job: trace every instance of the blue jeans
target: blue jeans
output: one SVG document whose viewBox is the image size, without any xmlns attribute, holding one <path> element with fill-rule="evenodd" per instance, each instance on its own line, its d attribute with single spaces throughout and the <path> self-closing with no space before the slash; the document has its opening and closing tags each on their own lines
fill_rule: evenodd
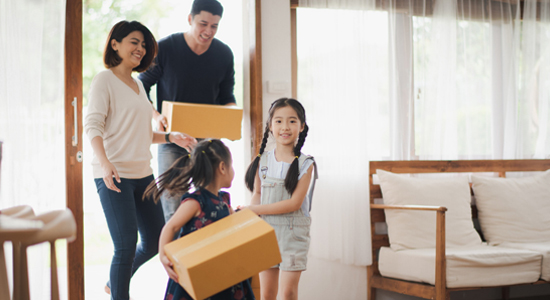
<svg viewBox="0 0 550 300">
<path fill-rule="evenodd" d="M 158 163 L 159 175 L 163 174 L 177 159 L 183 156 L 189 154 L 187 150 L 178 146 L 174 144 L 159 144 L 158 147 Z M 161 201 L 164 214 L 165 221 L 167 222 L 175 212 L 179 206 L 181 201 L 183 194 L 173 195 L 169 195 L 168 193 L 164 193 L 161 196 Z"/>
<path fill-rule="evenodd" d="M 139 267 L 158 253 L 158 244 L 161 230 L 165 223 L 163 216 L 162 206 L 154 203 L 151 199 L 141 200 L 146 187 L 155 179 L 152 175 L 139 179 L 131 179 L 121 178 L 121 183 L 114 182 L 122 193 L 118 193 L 107 188 L 102 178 L 94 179 L 114 246 L 114 253 L 111 264 L 110 277 L 111 299 L 118 300 L 129 300 L 130 279 Z M 139 231 L 141 241 L 137 245 L 138 237 Z"/>
</svg>

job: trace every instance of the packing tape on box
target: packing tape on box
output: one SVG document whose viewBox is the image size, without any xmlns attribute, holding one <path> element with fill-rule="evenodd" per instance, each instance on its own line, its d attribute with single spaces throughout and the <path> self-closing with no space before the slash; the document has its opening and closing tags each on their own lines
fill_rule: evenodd
<svg viewBox="0 0 550 300">
<path fill-rule="evenodd" d="M 214 241 L 223 238 L 232 234 L 236 232 L 245 227 L 249 226 L 253 223 L 263 221 L 259 218 L 255 218 L 222 231 L 217 233 L 202 240 L 189 246 L 182 249 L 173 254 L 173 258 L 174 258 L 176 262 L 180 262 L 177 259 L 178 256 L 182 256 L 195 251 L 199 249 L 204 247 Z"/>
</svg>

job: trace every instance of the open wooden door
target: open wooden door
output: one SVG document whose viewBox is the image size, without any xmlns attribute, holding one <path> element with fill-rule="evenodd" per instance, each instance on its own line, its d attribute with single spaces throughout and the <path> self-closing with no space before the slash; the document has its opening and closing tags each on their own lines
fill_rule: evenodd
<svg viewBox="0 0 550 300">
<path fill-rule="evenodd" d="M 83 219 L 82 148 L 82 88 L 82 0 L 67 0 L 66 5 L 65 50 L 65 139 L 66 169 L 66 195 L 67 207 L 73 212 L 77 225 L 77 237 L 75 241 L 68 244 L 68 265 L 68 300 L 79 300 L 84 299 L 84 256 Z"/>
</svg>

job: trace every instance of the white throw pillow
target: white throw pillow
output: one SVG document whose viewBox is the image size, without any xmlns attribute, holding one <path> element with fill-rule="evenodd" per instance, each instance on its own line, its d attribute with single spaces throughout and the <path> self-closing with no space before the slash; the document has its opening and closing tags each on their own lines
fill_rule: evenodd
<svg viewBox="0 0 550 300">
<path fill-rule="evenodd" d="M 480 245 L 482 242 L 479 234 L 475 231 L 471 215 L 471 200 L 469 184 L 467 176 L 447 178 L 418 178 L 401 175 L 377 169 L 385 205 L 424 205 L 443 206 L 447 208 L 446 217 L 446 247 L 455 247 L 475 245 Z M 385 214 L 391 248 L 395 250 L 406 249 L 434 248 L 436 241 L 436 211 L 419 211 L 386 209 Z"/>
<path fill-rule="evenodd" d="M 480 224 L 484 237 L 490 244 L 495 245 L 505 242 L 528 243 L 550 241 L 550 170 L 534 176 L 518 178 L 496 178 L 477 176 L 472 176 L 473 187 Z"/>
</svg>

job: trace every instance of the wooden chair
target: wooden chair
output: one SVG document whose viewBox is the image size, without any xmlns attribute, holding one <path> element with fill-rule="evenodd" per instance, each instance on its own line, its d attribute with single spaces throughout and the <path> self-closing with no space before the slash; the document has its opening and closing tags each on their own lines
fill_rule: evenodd
<svg viewBox="0 0 550 300">
<path fill-rule="evenodd" d="M 4 242 L 10 240 L 9 236 L 5 234 L 0 234 L 0 300 L 10 300 L 10 289 L 8 280 L 7 275 L 7 271 L 4 250 Z M 30 206 L 26 205 L 21 205 L 2 209 L 0 210 L 0 214 L 4 216 L 8 216 L 14 218 L 25 218 L 34 216 L 34 211 Z M 19 260 L 19 244 L 16 242 L 12 243 L 13 247 L 13 261 Z M 16 268 L 14 263 L 14 273 Z"/>
<path fill-rule="evenodd" d="M 34 234 L 24 239 L 20 240 L 21 245 L 20 252 L 20 267 L 21 273 L 18 277 L 14 277 L 14 299 L 23 300 L 30 300 L 29 290 L 27 256 L 27 247 L 44 242 L 50 242 L 50 252 L 51 300 L 59 300 L 59 290 L 57 270 L 57 263 L 55 245 L 55 241 L 59 239 L 66 239 L 70 242 L 76 238 L 76 222 L 72 213 L 69 209 L 53 211 L 29 218 L 31 220 L 39 220 L 43 222 L 44 226 Z"/>
</svg>

